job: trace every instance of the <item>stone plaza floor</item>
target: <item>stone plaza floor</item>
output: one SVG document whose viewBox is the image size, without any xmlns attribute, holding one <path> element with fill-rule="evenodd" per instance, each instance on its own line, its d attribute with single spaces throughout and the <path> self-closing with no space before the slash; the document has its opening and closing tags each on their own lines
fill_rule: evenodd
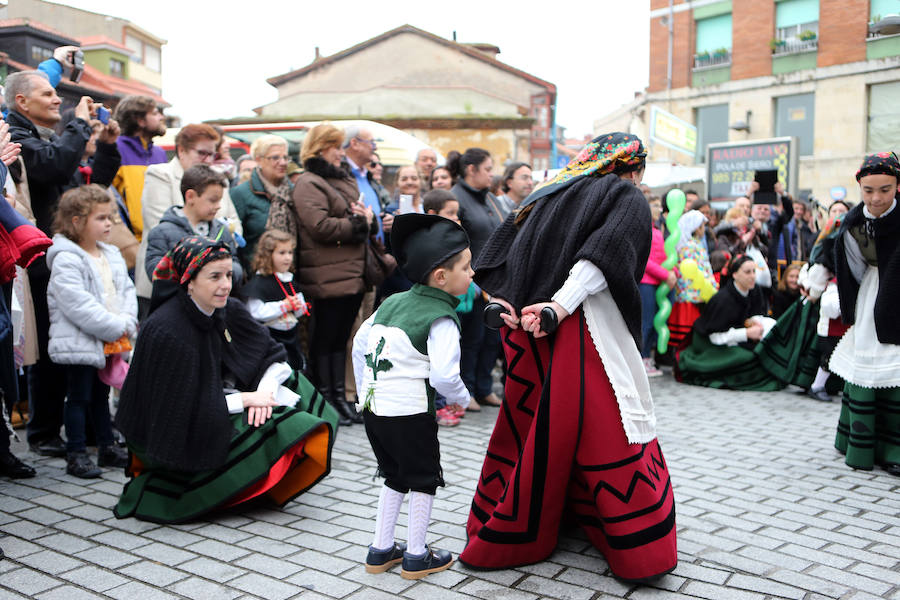
<svg viewBox="0 0 900 600">
<path fill-rule="evenodd" d="M 468 570 L 457 562 L 451 569 L 414 582 L 401 579 L 398 568 L 382 575 L 367 575 L 362 564 L 371 536 L 380 483 L 373 479 L 374 463 L 362 425 L 340 429 L 335 445 L 331 475 L 284 508 L 217 515 L 201 522 L 172 526 L 117 519 L 110 512 L 125 479 L 120 472 L 107 471 L 100 480 L 84 481 L 65 475 L 64 459 L 37 458 L 16 442 L 13 450 L 38 469 L 38 478 L 14 482 L 0 479 L 0 545 L 7 557 L 0 562 L 0 598 L 35 598 L 43 600 L 193 598 L 433 600 L 475 597 L 487 600 L 547 598 L 597 600 L 606 598 L 651 599 L 701 598 L 730 600 L 797 599 L 900 599 L 900 480 L 880 470 L 864 472 L 849 470 L 832 446 L 840 404 L 821 404 L 791 391 L 775 393 L 731 392 L 679 385 L 668 376 L 652 381 L 661 441 L 675 489 L 680 562 L 674 572 L 648 587 L 625 584 L 611 577 L 603 559 L 577 531 L 567 532 L 548 561 L 526 567 L 489 572 Z M 469 414 L 457 428 L 441 428 L 442 461 L 447 487 L 438 491 L 428 542 L 458 554 L 465 542 L 465 522 L 485 449 L 498 409 L 486 408 L 479 414 Z M 405 509 L 396 536 L 405 540 Z"/>
</svg>

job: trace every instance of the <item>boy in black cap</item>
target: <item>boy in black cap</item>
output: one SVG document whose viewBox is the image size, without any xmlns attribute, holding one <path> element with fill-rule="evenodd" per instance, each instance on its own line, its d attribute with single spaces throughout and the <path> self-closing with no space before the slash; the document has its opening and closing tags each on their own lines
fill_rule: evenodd
<svg viewBox="0 0 900 600">
<path fill-rule="evenodd" d="M 473 276 L 468 236 L 458 224 L 437 215 L 406 214 L 395 218 L 390 239 L 400 267 L 414 284 L 409 291 L 390 296 L 360 328 L 353 342 L 353 365 L 368 437 L 378 463 L 378 473 L 386 478 L 379 499 L 374 538 L 366 560 L 366 571 L 379 574 L 402 560 L 402 577 L 413 580 L 449 568 L 454 561 L 449 551 L 429 548 L 424 542 L 436 487 L 444 485 L 441 471 L 434 402 L 435 392 L 439 392 L 449 403 L 468 404 L 470 398 L 459 372 L 460 343 L 459 321 L 454 309 L 459 301 L 456 296 L 466 293 Z M 409 491 L 409 506 L 408 545 L 394 542 L 394 530 L 404 496 Z"/>
</svg>

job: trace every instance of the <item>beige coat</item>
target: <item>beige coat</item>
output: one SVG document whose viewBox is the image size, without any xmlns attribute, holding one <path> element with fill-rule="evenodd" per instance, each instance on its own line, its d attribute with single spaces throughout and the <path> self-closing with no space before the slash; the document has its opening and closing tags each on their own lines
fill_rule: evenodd
<svg viewBox="0 0 900 600">
<path fill-rule="evenodd" d="M 148 234 L 152 228 L 158 225 L 165 211 L 172 206 L 183 206 L 183 199 L 180 188 L 184 170 L 178 158 L 174 157 L 170 162 L 147 166 L 141 202 L 143 222 L 143 235 L 137 255 L 135 270 L 135 284 L 138 297 L 151 298 L 152 283 L 146 274 L 145 261 Z M 226 188 L 223 196 L 220 209 L 217 214 L 217 218 L 226 219 L 235 224 L 234 232 L 242 234 L 241 222 Z"/>
</svg>

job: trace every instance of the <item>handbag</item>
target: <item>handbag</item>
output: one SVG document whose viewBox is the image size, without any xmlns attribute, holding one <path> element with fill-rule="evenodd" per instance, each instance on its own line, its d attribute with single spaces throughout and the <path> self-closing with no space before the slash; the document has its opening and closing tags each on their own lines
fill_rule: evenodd
<svg viewBox="0 0 900 600">
<path fill-rule="evenodd" d="M 387 252 L 383 244 L 376 239 L 372 239 L 366 244 L 366 248 L 363 277 L 367 289 L 380 286 L 393 272 L 397 268 L 397 263 L 395 258 Z"/>
<path fill-rule="evenodd" d="M 123 384 L 129 368 L 129 363 L 124 360 L 120 354 L 112 354 L 107 357 L 105 367 L 98 370 L 98 377 L 102 383 L 121 390 Z"/>
</svg>

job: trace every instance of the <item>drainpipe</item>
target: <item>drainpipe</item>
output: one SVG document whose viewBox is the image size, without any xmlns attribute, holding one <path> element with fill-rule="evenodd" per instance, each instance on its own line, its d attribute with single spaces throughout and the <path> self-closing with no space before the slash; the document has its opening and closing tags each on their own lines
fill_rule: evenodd
<svg viewBox="0 0 900 600">
<path fill-rule="evenodd" d="M 667 90 L 671 90 L 672 86 L 673 54 L 674 24 L 674 19 L 673 0 L 669 0 L 668 29 L 668 46 L 667 69 Z"/>
</svg>

